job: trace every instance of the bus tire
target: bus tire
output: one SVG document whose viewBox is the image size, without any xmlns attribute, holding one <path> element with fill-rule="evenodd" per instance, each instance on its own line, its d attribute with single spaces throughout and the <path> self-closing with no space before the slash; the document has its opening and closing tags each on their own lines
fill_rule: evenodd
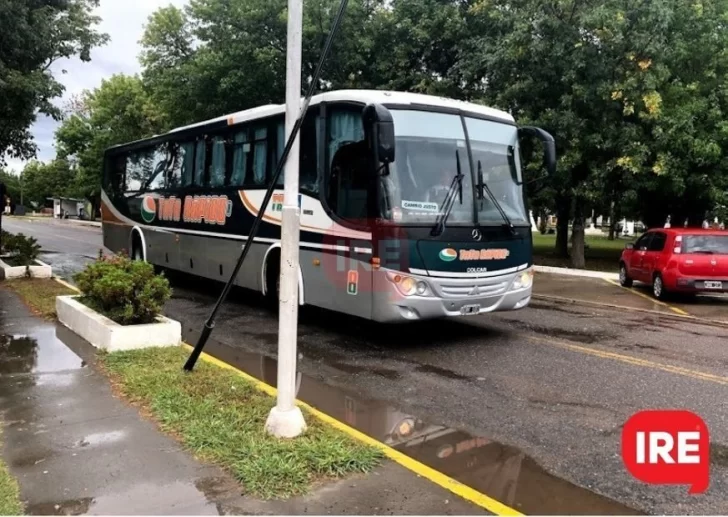
<svg viewBox="0 0 728 517">
<path fill-rule="evenodd" d="M 267 302 L 272 308 L 277 309 L 279 301 L 280 277 L 280 249 L 274 249 L 269 254 L 267 258 L 265 271 L 266 293 L 265 297 Z"/>
<path fill-rule="evenodd" d="M 131 254 L 130 258 L 134 261 L 144 261 L 144 251 L 141 237 L 137 231 L 133 231 L 132 239 Z"/>
</svg>

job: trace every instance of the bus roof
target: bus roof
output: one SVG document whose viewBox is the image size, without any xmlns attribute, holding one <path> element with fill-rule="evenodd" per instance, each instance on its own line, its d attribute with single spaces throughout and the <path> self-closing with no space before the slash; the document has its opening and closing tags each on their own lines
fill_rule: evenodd
<svg viewBox="0 0 728 517">
<path fill-rule="evenodd" d="M 434 108 L 457 109 L 480 114 L 512 124 L 514 120 L 512 116 L 506 112 L 481 105 L 442 97 L 413 93 L 378 90 L 338 90 L 320 94 L 313 97 L 311 101 L 311 106 L 324 102 L 344 102 L 377 103 L 385 105 L 428 105 Z M 183 131 L 227 120 L 230 125 L 275 115 L 285 113 L 285 105 L 266 105 L 222 116 L 190 125 L 174 129 L 170 132 Z"/>
</svg>

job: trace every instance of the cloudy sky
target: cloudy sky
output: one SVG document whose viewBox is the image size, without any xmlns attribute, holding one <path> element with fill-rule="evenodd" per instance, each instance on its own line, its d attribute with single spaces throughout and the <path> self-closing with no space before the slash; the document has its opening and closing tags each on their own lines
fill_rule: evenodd
<svg viewBox="0 0 728 517">
<path fill-rule="evenodd" d="M 84 63 L 77 59 L 59 61 L 52 66 L 55 76 L 66 88 L 64 97 L 55 101 L 61 107 L 69 97 L 86 89 L 92 89 L 100 85 L 101 81 L 117 73 L 133 74 L 140 71 L 138 56 L 140 52 L 139 41 L 142 35 L 143 29 L 149 15 L 158 8 L 171 4 L 178 6 L 186 4 L 188 0 L 101 0 L 97 13 L 102 19 L 98 29 L 110 35 L 111 41 L 103 47 L 92 50 L 92 62 Z M 58 125 L 54 120 L 40 116 L 31 131 L 39 148 L 38 159 L 45 161 L 55 157 L 54 140 L 54 133 Z M 24 163 L 17 160 L 9 159 L 9 167 L 17 172 L 22 169 Z"/>
</svg>

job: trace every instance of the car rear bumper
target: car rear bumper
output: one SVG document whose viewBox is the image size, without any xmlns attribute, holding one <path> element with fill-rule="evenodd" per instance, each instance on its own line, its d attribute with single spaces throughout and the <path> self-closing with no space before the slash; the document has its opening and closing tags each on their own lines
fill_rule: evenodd
<svg viewBox="0 0 728 517">
<path fill-rule="evenodd" d="M 678 275 L 673 284 L 672 289 L 679 292 L 704 293 L 728 293 L 728 277 L 721 276 L 713 277 L 690 277 L 682 275 Z M 714 287 L 710 287 L 711 283 L 715 286 L 717 281 L 721 283 L 720 287 Z"/>
</svg>

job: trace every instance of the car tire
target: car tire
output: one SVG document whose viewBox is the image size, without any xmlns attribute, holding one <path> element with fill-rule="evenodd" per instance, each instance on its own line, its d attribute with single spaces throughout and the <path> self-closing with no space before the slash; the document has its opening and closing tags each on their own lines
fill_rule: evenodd
<svg viewBox="0 0 728 517">
<path fill-rule="evenodd" d="M 629 276 L 627 269 L 626 264 L 622 263 L 620 265 L 619 277 L 620 285 L 624 287 L 630 288 L 633 284 L 633 280 Z"/>
<path fill-rule="evenodd" d="M 652 293 L 654 298 L 658 300 L 662 300 L 667 299 L 668 293 L 664 285 L 664 281 L 659 273 L 654 275 L 652 285 Z"/>
</svg>

